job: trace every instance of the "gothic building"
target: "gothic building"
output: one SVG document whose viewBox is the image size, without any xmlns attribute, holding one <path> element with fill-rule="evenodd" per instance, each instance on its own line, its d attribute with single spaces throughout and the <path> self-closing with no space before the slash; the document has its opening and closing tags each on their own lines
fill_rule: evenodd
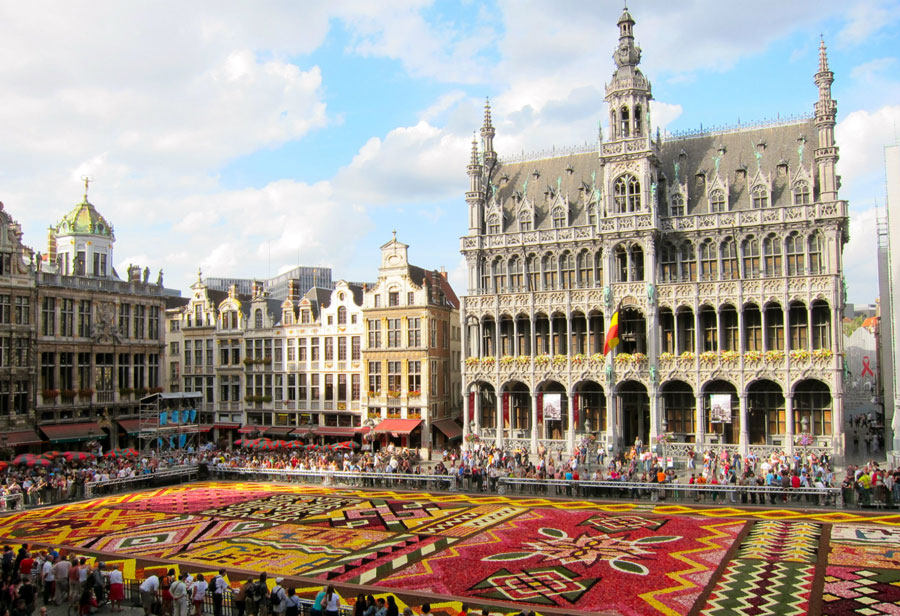
<svg viewBox="0 0 900 616">
<path fill-rule="evenodd" d="M 568 449 L 590 438 L 617 450 L 637 440 L 655 443 L 665 433 L 670 455 L 710 447 L 746 452 L 791 451 L 798 443 L 839 454 L 842 450 L 842 365 L 840 317 L 843 303 L 842 249 L 848 238 L 847 202 L 839 200 L 834 133 L 836 108 L 824 42 L 814 80 L 819 95 L 811 116 L 714 132 L 701 131 L 664 139 L 651 133 L 651 84 L 639 67 L 642 52 L 633 39 L 634 20 L 626 8 L 618 22 L 619 42 L 614 54 L 616 69 L 606 90 L 611 133 L 591 147 L 515 159 L 500 159 L 493 146 L 495 131 L 486 105 L 480 148 L 473 141 L 468 190 L 469 229 L 460 246 L 468 267 L 468 296 L 462 299 L 465 430 L 489 441 L 537 450 L 540 445 Z M 618 308 L 621 344 L 608 356 L 601 353 L 610 318 Z"/>
</svg>

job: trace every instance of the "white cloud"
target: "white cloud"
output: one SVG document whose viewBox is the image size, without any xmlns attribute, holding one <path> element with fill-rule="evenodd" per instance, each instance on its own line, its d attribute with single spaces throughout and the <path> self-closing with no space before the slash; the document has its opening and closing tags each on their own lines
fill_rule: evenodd
<svg viewBox="0 0 900 616">
<path fill-rule="evenodd" d="M 850 73 L 851 79 L 860 80 L 871 80 L 875 78 L 882 78 L 881 74 L 895 66 L 897 63 L 897 58 L 893 57 L 885 57 L 868 61 L 853 68 Z"/>
<path fill-rule="evenodd" d="M 847 7 L 846 14 L 847 22 L 838 34 L 838 42 L 843 45 L 858 45 L 866 43 L 871 36 L 883 29 L 889 28 L 900 19 L 900 7 L 892 0 L 865 0 L 853 3 Z"/>
<path fill-rule="evenodd" d="M 847 192 L 844 196 L 851 199 L 861 193 L 860 189 L 875 178 L 883 184 L 884 170 L 883 147 L 894 142 L 900 122 L 900 105 L 884 106 L 873 112 L 861 110 L 851 112 L 836 126 L 836 141 L 840 148 L 840 158 L 838 170 L 842 177 L 843 187 Z M 868 195 L 884 195 L 882 190 Z"/>
<path fill-rule="evenodd" d="M 844 276 L 848 283 L 848 301 L 852 303 L 872 303 L 879 294 L 877 267 L 872 266 L 877 262 L 877 247 L 878 243 L 876 235 L 877 208 L 871 206 L 867 209 L 850 210 L 850 240 L 844 247 L 843 256 Z"/>
</svg>

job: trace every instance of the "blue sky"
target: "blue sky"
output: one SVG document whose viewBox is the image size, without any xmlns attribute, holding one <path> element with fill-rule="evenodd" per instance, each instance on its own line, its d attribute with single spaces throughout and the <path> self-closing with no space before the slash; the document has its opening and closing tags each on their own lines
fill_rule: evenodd
<svg viewBox="0 0 900 616">
<path fill-rule="evenodd" d="M 447 268 L 458 292 L 466 291 L 458 238 L 466 232 L 465 171 L 472 131 L 480 127 L 484 97 L 491 97 L 500 155 L 594 141 L 597 122 L 607 116 L 602 91 L 612 72 L 620 2 L 341 2 L 175 3 L 70 2 L 47 9 L 7 3 L 0 7 L 0 49 L 9 60 L 0 69 L 4 103 L 0 108 L 0 201 L 23 226 L 26 244 L 43 251 L 47 228 L 81 199 L 81 175 L 93 177 L 89 198 L 116 227 L 115 263 L 122 273 L 130 262 L 165 270 L 167 285 L 186 289 L 201 266 L 206 275 L 264 277 L 297 263 L 332 266 L 337 279 L 374 280 L 378 247 L 396 230 L 418 266 Z M 876 296 L 874 259 L 876 205 L 884 206 L 882 148 L 900 136 L 900 1 L 756 2 L 752 8 L 700 0 L 633 0 L 630 5 L 643 55 L 642 68 L 654 84 L 653 122 L 671 131 L 812 112 L 819 34 L 824 34 L 835 79 L 843 197 L 851 202 L 851 238 L 844 255 L 851 302 L 872 302 Z"/>
</svg>

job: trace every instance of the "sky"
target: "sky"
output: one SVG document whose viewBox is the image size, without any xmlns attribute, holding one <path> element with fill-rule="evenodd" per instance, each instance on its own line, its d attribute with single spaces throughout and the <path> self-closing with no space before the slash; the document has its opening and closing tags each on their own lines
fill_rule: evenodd
<svg viewBox="0 0 900 616">
<path fill-rule="evenodd" d="M 204 276 L 264 278 L 298 264 L 333 267 L 333 278 L 368 282 L 377 278 L 378 249 L 396 229 L 398 239 L 410 245 L 410 261 L 429 270 L 446 266 L 457 293 L 465 294 L 465 270 L 458 239 L 467 232 L 466 169 L 473 132 L 481 127 L 484 101 L 490 97 L 499 156 L 592 142 L 607 114 L 602 92 L 611 75 L 621 1 L 487 2 L 430 2 L 426 0 L 197 2 L 75 0 L 67 2 L 0 2 L 0 200 L 25 231 L 24 241 L 38 251 L 46 251 L 46 230 L 83 198 L 83 176 L 90 176 L 89 199 L 116 229 L 115 266 L 122 276 L 130 263 L 165 271 L 165 286 L 187 290 L 201 268 Z M 643 51 L 641 67 L 654 86 L 653 122 L 669 132 L 811 113 L 818 93 L 813 82 L 820 34 L 827 44 L 838 108 L 841 196 L 850 202 L 850 239 L 843 252 L 850 302 L 871 304 L 878 295 L 875 269 L 876 221 L 885 200 L 883 146 L 900 142 L 900 0 L 758 0 L 751 5 L 703 0 L 630 0 L 636 38 Z"/>
</svg>

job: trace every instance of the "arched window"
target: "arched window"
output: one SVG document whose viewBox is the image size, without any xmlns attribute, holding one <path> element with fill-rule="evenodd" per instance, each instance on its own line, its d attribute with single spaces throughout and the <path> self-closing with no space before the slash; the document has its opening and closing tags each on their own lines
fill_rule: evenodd
<svg viewBox="0 0 900 616">
<path fill-rule="evenodd" d="M 628 213 L 641 210 L 640 183 L 635 176 L 629 174 L 625 174 L 616 179 L 614 186 L 614 201 L 616 213 Z"/>
<path fill-rule="evenodd" d="M 833 396 L 828 386 L 820 381 L 810 380 L 798 384 L 793 397 L 793 406 L 795 418 L 795 431 L 804 432 L 819 436 L 832 436 L 832 406 Z"/>
<path fill-rule="evenodd" d="M 737 256 L 736 244 L 733 238 L 726 238 L 720 245 L 721 267 L 721 278 L 724 280 L 735 280 L 740 279 L 739 264 Z"/>
<path fill-rule="evenodd" d="M 630 245 L 631 261 L 631 274 L 629 280 L 632 281 L 644 281 L 644 256 L 642 247 L 636 244 Z"/>
<path fill-rule="evenodd" d="M 553 228 L 561 228 L 565 226 L 566 222 L 564 208 L 558 207 L 553 210 L 552 217 L 552 224 Z"/>
<path fill-rule="evenodd" d="M 561 275 L 560 284 L 560 289 L 571 289 L 575 287 L 575 268 L 574 257 L 570 251 L 565 251 L 560 258 L 560 271 Z"/>
<path fill-rule="evenodd" d="M 578 287 L 582 288 L 589 288 L 593 286 L 593 254 L 586 250 L 583 250 L 578 254 L 577 261 Z"/>
<path fill-rule="evenodd" d="M 674 245 L 667 242 L 662 245 L 660 251 L 660 274 L 661 282 L 673 282 L 677 281 L 677 252 Z"/>
<path fill-rule="evenodd" d="M 543 256 L 541 264 L 543 276 L 543 290 L 554 290 L 557 288 L 558 272 L 557 274 L 556 260 L 551 253 L 548 253 Z"/>
<path fill-rule="evenodd" d="M 497 215 L 493 215 L 489 218 L 488 227 L 488 233 L 492 235 L 500 234 L 500 227 L 499 218 Z"/>
<path fill-rule="evenodd" d="M 817 275 L 825 273 L 824 250 L 824 239 L 820 233 L 814 233 L 809 238 L 809 271 L 810 275 Z"/>
<path fill-rule="evenodd" d="M 808 314 L 806 306 L 803 302 L 796 301 L 789 304 L 788 321 L 790 350 L 806 350 L 809 345 L 809 333 Z"/>
<path fill-rule="evenodd" d="M 743 276 L 746 278 L 758 278 L 760 275 L 760 256 L 759 241 L 754 236 L 750 236 L 742 242 Z"/>
<path fill-rule="evenodd" d="M 636 105 L 634 113 L 634 136 L 642 136 L 642 109 L 640 105 Z"/>
<path fill-rule="evenodd" d="M 791 276 L 804 275 L 805 271 L 804 263 L 805 259 L 805 251 L 804 240 L 797 232 L 793 232 L 788 237 L 786 241 L 786 253 L 787 275 Z"/>
<path fill-rule="evenodd" d="M 602 250 L 598 250 L 594 256 L 594 266 L 595 270 L 594 275 L 595 280 L 598 287 L 603 285 L 603 281 L 604 277 L 603 275 L 604 269 L 603 254 Z"/>
<path fill-rule="evenodd" d="M 487 260 L 483 258 L 480 262 L 481 282 L 480 288 L 483 293 L 489 292 L 491 288 L 491 282 L 490 271 L 489 266 Z"/>
<path fill-rule="evenodd" d="M 718 256 L 715 243 L 710 238 L 701 243 L 700 248 L 701 280 L 706 281 L 717 280 L 717 269 Z"/>
<path fill-rule="evenodd" d="M 765 186 L 761 184 L 758 184 L 752 187 L 751 192 L 752 204 L 754 208 L 760 209 L 768 207 L 768 191 Z"/>
<path fill-rule="evenodd" d="M 494 292 L 501 293 L 505 291 L 506 287 L 506 274 L 505 261 L 499 257 L 492 262 L 493 284 Z"/>
<path fill-rule="evenodd" d="M 831 311 L 827 303 L 821 300 L 817 300 L 812 303 L 811 311 L 812 323 L 812 345 L 813 349 L 829 349 L 832 347 L 831 338 Z"/>
<path fill-rule="evenodd" d="M 696 281 L 696 256 L 693 246 L 689 241 L 685 241 L 680 247 L 679 253 L 680 267 L 680 278 L 682 282 L 692 282 Z"/>
<path fill-rule="evenodd" d="M 630 116 L 629 111 L 627 106 L 622 106 L 619 113 L 620 121 L 620 137 L 625 138 L 630 137 Z"/>
<path fill-rule="evenodd" d="M 510 291 L 515 292 L 519 292 L 523 291 L 524 283 L 522 261 L 517 255 L 509 260 L 508 269 L 509 269 Z"/>
<path fill-rule="evenodd" d="M 347 320 L 347 311 L 345 306 L 339 306 L 337 312 L 337 325 L 345 325 Z"/>
<path fill-rule="evenodd" d="M 809 183 L 803 179 L 795 183 L 793 187 L 794 203 L 797 205 L 805 205 L 811 203 L 811 195 Z"/>
<path fill-rule="evenodd" d="M 526 257 L 526 274 L 528 282 L 528 292 L 535 292 L 540 290 L 540 264 L 536 255 L 531 254 Z"/>
<path fill-rule="evenodd" d="M 672 196 L 671 202 L 670 213 L 671 216 L 683 216 L 685 213 L 685 201 L 683 196 L 679 193 Z"/>
<path fill-rule="evenodd" d="M 522 210 L 519 214 L 518 220 L 519 228 L 519 232 L 526 232 L 532 230 L 532 220 L 530 212 Z"/>
<path fill-rule="evenodd" d="M 254 315 L 254 324 L 256 329 L 261 329 L 263 326 L 263 314 L 261 309 L 256 309 Z"/>
<path fill-rule="evenodd" d="M 713 189 L 709 195 L 709 211 L 712 213 L 719 213 L 727 211 L 725 195 L 724 191 L 720 189 Z"/>
<path fill-rule="evenodd" d="M 777 277 L 781 276 L 782 266 L 782 248 L 780 239 L 773 234 L 766 237 L 763 244 L 764 260 L 764 277 Z"/>
<path fill-rule="evenodd" d="M 624 245 L 620 244 L 614 248 L 614 253 L 616 276 L 616 282 L 628 282 L 628 254 Z"/>
<path fill-rule="evenodd" d="M 283 310 L 283 315 L 282 320 L 284 325 L 292 325 L 294 318 L 293 311 L 290 307 Z"/>
</svg>

